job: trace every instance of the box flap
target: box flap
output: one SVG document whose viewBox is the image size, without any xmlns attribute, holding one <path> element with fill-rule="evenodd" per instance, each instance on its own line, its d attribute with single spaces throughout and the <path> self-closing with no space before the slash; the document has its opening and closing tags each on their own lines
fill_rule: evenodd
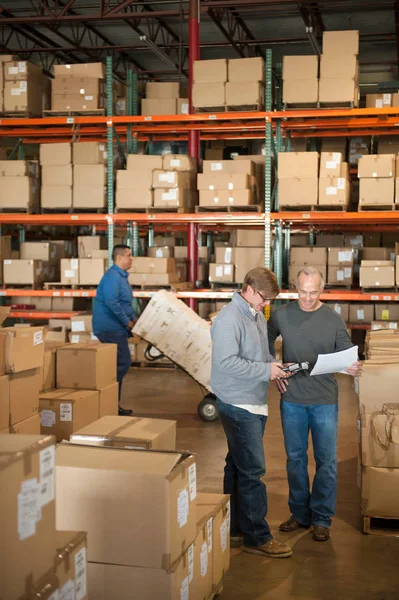
<svg viewBox="0 0 399 600">
<path fill-rule="evenodd" d="M 0 325 L 5 321 L 11 309 L 11 307 L 0 307 Z"/>
</svg>

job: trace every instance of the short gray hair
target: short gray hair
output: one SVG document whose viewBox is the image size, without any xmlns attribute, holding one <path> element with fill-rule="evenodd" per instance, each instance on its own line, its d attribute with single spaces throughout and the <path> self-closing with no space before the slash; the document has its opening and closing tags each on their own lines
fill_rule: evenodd
<svg viewBox="0 0 399 600">
<path fill-rule="evenodd" d="M 321 285 L 320 286 L 321 290 L 325 285 L 325 281 L 324 277 L 320 271 L 315 267 L 309 266 L 302 268 L 298 273 L 295 282 L 295 284 L 297 287 L 300 276 L 303 274 L 307 276 L 311 276 L 318 275 L 320 278 Z"/>
</svg>

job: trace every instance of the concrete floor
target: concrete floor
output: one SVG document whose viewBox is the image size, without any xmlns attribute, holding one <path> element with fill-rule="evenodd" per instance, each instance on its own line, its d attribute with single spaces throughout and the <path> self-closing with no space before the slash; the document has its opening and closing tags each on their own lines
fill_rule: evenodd
<svg viewBox="0 0 399 600">
<path fill-rule="evenodd" d="M 231 567 L 219 600 L 399 600 L 399 537 L 365 536 L 360 531 L 360 517 L 357 484 L 357 453 L 356 430 L 357 400 L 350 377 L 340 376 L 339 475 L 337 514 L 333 522 L 332 537 L 327 543 L 315 543 L 309 533 L 293 534 L 281 534 L 277 532 L 278 524 L 289 516 L 287 501 L 288 490 L 285 468 L 285 456 L 279 414 L 279 399 L 273 388 L 269 398 L 269 416 L 264 440 L 267 466 L 265 481 L 267 485 L 269 508 L 268 521 L 277 538 L 288 540 L 295 550 L 291 559 L 265 559 L 236 550 L 232 550 Z M 123 394 L 124 405 L 133 409 L 137 416 L 157 416 L 176 419 L 178 423 L 177 436 L 177 447 L 197 454 L 198 491 L 221 492 L 226 442 L 220 423 L 205 423 L 198 418 L 196 412 L 202 393 L 198 385 L 180 370 L 146 370 L 134 369 L 126 377 Z M 310 468 L 312 473 L 315 465 L 310 457 Z"/>
</svg>

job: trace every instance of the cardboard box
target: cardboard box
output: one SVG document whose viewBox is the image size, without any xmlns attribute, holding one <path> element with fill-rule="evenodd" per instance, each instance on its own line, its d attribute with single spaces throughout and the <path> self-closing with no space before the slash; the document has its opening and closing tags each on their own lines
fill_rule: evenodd
<svg viewBox="0 0 399 600">
<path fill-rule="evenodd" d="M 360 249 L 362 248 L 364 243 L 364 239 L 363 235 L 361 235 L 354 233 L 350 233 L 343 236 L 343 242 L 340 246 L 350 247 L 354 249 Z"/>
<path fill-rule="evenodd" d="M 354 250 L 350 248 L 344 247 L 339 248 L 328 248 L 328 266 L 353 266 L 354 262 Z"/>
<path fill-rule="evenodd" d="M 347 154 L 347 142 L 346 138 L 326 137 L 322 139 L 321 146 L 321 152 L 337 152 L 342 153 L 344 161 Z"/>
<path fill-rule="evenodd" d="M 358 77 L 359 68 L 358 57 L 355 55 L 347 55 L 343 61 L 342 56 L 338 56 L 334 54 L 322 54 L 320 62 L 320 79 L 335 79 L 340 78 L 349 79 Z"/>
<path fill-rule="evenodd" d="M 194 459 L 190 454 L 82 446 L 62 443 L 57 449 L 57 528 L 63 529 L 87 530 L 90 541 L 88 552 L 88 561 L 163 569 L 168 569 L 191 544 L 196 536 L 196 469 Z M 112 535 L 116 527 L 119 536 Z M 122 529 L 117 525 L 121 522 L 125 523 Z M 114 509 L 118 498 L 118 511 Z"/>
<path fill-rule="evenodd" d="M 166 246 L 162 247 L 149 247 L 147 250 L 147 256 L 153 258 L 174 258 L 174 248 L 169 246 Z"/>
<path fill-rule="evenodd" d="M 364 288 L 390 288 L 395 286 L 395 269 L 390 261 L 387 265 L 375 266 L 369 265 L 360 267 L 360 286 Z M 364 261 L 370 263 L 378 262 L 382 263 L 386 261 Z"/>
<path fill-rule="evenodd" d="M 211 263 L 209 266 L 209 282 L 226 282 L 230 283 L 234 282 L 234 265 L 228 264 L 217 264 Z"/>
<path fill-rule="evenodd" d="M 90 346 L 78 345 L 66 346 L 57 349 L 57 388 L 67 388 L 97 390 L 107 387 L 116 382 L 116 345 L 112 344 L 101 344 Z"/>
<path fill-rule="evenodd" d="M 38 165 L 37 161 L 17 160 L 0 160 L 0 177 L 23 177 L 27 176 L 38 177 Z"/>
<path fill-rule="evenodd" d="M 154 286 L 168 286 L 174 283 L 178 283 L 181 281 L 179 275 L 176 270 L 176 273 L 160 274 L 143 274 L 133 273 L 129 274 L 128 279 L 129 284 L 133 286 L 139 286 L 143 285 Z"/>
<path fill-rule="evenodd" d="M 58 596 L 59 590 L 59 583 L 54 573 L 54 567 L 47 571 L 47 572 L 31 590 L 28 597 L 37 599 L 46 600 L 52 600 Z"/>
<path fill-rule="evenodd" d="M 103 209 L 107 204 L 107 200 L 106 187 L 103 185 L 96 185 L 88 186 L 90 185 L 80 186 L 74 185 L 73 190 L 72 203 L 74 208 L 84 208 Z"/>
<path fill-rule="evenodd" d="M 174 259 L 168 258 L 161 258 L 139 257 L 134 257 L 132 265 L 128 273 L 154 273 L 159 274 L 170 273 L 174 273 L 176 269 L 176 264 Z"/>
<path fill-rule="evenodd" d="M 107 182 L 107 169 L 101 164 L 87 165 L 83 165 L 79 164 L 74 166 L 74 187 L 83 186 L 100 186 L 104 187 Z"/>
<path fill-rule="evenodd" d="M 181 114 L 188 115 L 189 113 L 189 99 L 187 98 L 179 98 L 177 101 L 176 112 L 177 114 Z"/>
<path fill-rule="evenodd" d="M 45 346 L 42 368 L 41 366 L 40 371 L 41 384 L 39 390 L 41 392 L 47 391 L 55 387 L 56 383 L 56 347 L 52 347 L 50 348 Z"/>
<path fill-rule="evenodd" d="M 129 154 L 127 157 L 127 165 L 126 167 L 127 171 L 137 171 L 141 170 L 148 171 L 152 171 L 156 169 L 161 170 L 163 169 L 163 156 L 159 155 L 151 155 Z"/>
<path fill-rule="evenodd" d="M 264 266 L 264 257 L 265 251 L 264 246 L 257 248 L 254 247 L 250 248 L 235 248 L 234 255 L 235 266 L 242 265 L 246 265 L 248 268 L 248 270 L 257 266 Z"/>
<path fill-rule="evenodd" d="M 82 600 L 88 600 L 87 567 L 87 532 L 56 531 L 56 540 L 55 574 L 58 580 L 59 589 L 60 595 L 65 594 L 65 597 L 73 597 L 72 592 L 76 594 L 74 598 L 78 597 Z"/>
<path fill-rule="evenodd" d="M 359 86 L 357 78 L 351 77 L 353 78 L 325 78 L 319 80 L 319 101 L 322 103 L 352 103 L 356 108 L 359 103 Z"/>
<path fill-rule="evenodd" d="M 51 106 L 53 111 L 69 111 L 92 110 L 96 110 L 101 108 L 105 108 L 105 102 L 106 102 L 104 94 L 100 93 L 83 95 L 79 94 L 64 93 L 66 94 L 52 94 L 51 99 Z"/>
<path fill-rule="evenodd" d="M 359 467 L 361 470 L 361 506 L 362 514 L 367 515 L 378 515 L 378 517 L 397 518 L 399 515 L 399 509 L 397 501 L 399 490 L 399 469 L 370 467 Z"/>
<path fill-rule="evenodd" d="M 32 210 L 32 211 L 39 208 L 40 189 L 38 180 L 31 177 L 22 177 L 4 177 L 0 178 L 0 208 Z"/>
<path fill-rule="evenodd" d="M 178 82 L 146 82 L 146 99 L 157 99 L 159 100 L 170 99 L 178 100 L 180 91 L 180 86 Z"/>
<path fill-rule="evenodd" d="M 193 88 L 193 95 L 192 100 L 194 108 L 208 108 L 225 106 L 226 102 L 226 83 L 211 82 L 209 83 L 194 83 Z"/>
<path fill-rule="evenodd" d="M 280 207 L 299 206 L 314 206 L 318 204 L 318 188 L 319 184 L 318 179 L 300 179 L 281 179 L 279 183 L 279 203 Z"/>
<path fill-rule="evenodd" d="M 383 108 L 392 106 L 392 94 L 388 93 L 384 93 L 380 94 L 366 94 L 366 108 Z M 379 151 L 380 153 L 380 148 Z"/>
<path fill-rule="evenodd" d="M 7 428 L 0 432 L 1 433 L 5 433 L 23 435 L 41 435 L 40 416 L 38 412 L 36 414 Z"/>
<path fill-rule="evenodd" d="M 249 270 L 250 270 L 256 266 L 263 266 L 264 264 L 264 260 L 263 258 L 262 263 L 254 264 L 236 264 L 234 268 L 234 282 L 237 283 L 243 283 L 246 276 Z"/>
<path fill-rule="evenodd" d="M 92 251 L 95 250 L 107 249 L 107 238 L 104 236 L 78 236 L 78 254 L 79 258 L 92 258 Z"/>
<path fill-rule="evenodd" d="M 361 461 L 362 466 L 371 467 L 376 467 L 399 468 L 399 446 L 397 436 L 397 415 L 393 415 L 392 422 L 384 407 L 379 411 L 374 413 L 373 415 L 364 413 L 359 415 L 357 420 L 358 430 L 358 438 Z M 394 404 L 392 408 L 396 410 L 399 406 Z"/>
<path fill-rule="evenodd" d="M 241 82 L 230 82 L 226 83 L 225 93 L 226 105 L 230 107 L 237 107 L 242 106 L 255 105 L 259 108 L 263 107 L 265 102 L 265 88 L 264 83 L 256 81 L 247 81 L 244 86 Z"/>
<path fill-rule="evenodd" d="M 92 333 L 94 332 L 87 332 L 75 333 L 69 332 L 68 339 L 71 344 L 98 344 L 99 342 L 98 338 Z"/>
<path fill-rule="evenodd" d="M 193 181 L 191 173 L 187 172 L 170 171 L 158 170 L 153 170 L 153 187 L 156 189 L 171 189 L 180 188 L 189 189 L 193 187 L 192 183 Z"/>
<path fill-rule="evenodd" d="M 359 196 L 359 203 L 369 205 L 392 205 L 395 201 L 395 179 L 391 178 L 366 178 L 360 179 Z"/>
<path fill-rule="evenodd" d="M 61 259 L 61 284 L 68 285 L 79 284 L 79 259 Z"/>
<path fill-rule="evenodd" d="M 219 177 L 222 175 L 243 174 L 253 176 L 255 175 L 255 164 L 253 160 L 247 159 L 243 160 L 234 161 L 230 160 L 221 160 L 217 161 L 211 160 L 203 160 L 203 174 L 209 176 Z M 198 174 L 199 179 L 201 174 Z"/>
<path fill-rule="evenodd" d="M 349 30 L 345 31 L 323 31 L 323 52 L 325 55 L 340 56 L 345 57 L 344 60 L 346 60 L 347 56 L 359 54 L 359 31 L 353 30 Z"/>
<path fill-rule="evenodd" d="M 336 205 L 348 207 L 350 200 L 351 185 L 347 178 L 332 177 L 319 179 L 319 196 L 318 201 L 319 205 L 329 206 L 330 205 L 334 206 Z"/>
<path fill-rule="evenodd" d="M 72 186 L 59 186 L 55 185 L 53 186 L 42 186 L 41 191 L 41 208 L 72 208 Z"/>
<path fill-rule="evenodd" d="M 319 99 L 319 81 L 316 77 L 311 79 L 289 80 L 287 79 L 283 81 L 283 100 L 285 104 L 297 104 L 316 103 Z"/>
<path fill-rule="evenodd" d="M 117 170 L 116 187 L 117 191 L 128 189 L 134 194 L 134 192 L 140 193 L 151 189 L 153 176 L 152 170 L 134 170 L 132 169 L 127 171 L 123 170 Z"/>
<path fill-rule="evenodd" d="M 72 165 L 68 164 L 67 165 L 49 166 L 42 166 L 42 184 L 46 186 L 72 186 L 73 182 L 73 169 Z"/>
<path fill-rule="evenodd" d="M 100 63 L 88 63 L 66 64 L 57 64 L 53 66 L 55 78 L 63 77 L 78 78 L 84 78 L 105 79 L 105 67 L 104 63 L 98 62 Z"/>
<path fill-rule="evenodd" d="M 374 304 L 359 304 L 351 303 L 349 307 L 349 319 L 350 323 L 371 323 L 374 319 Z"/>
<path fill-rule="evenodd" d="M 64 440 L 68 440 L 71 434 L 94 421 L 98 418 L 99 410 L 99 396 L 98 391 L 92 390 L 58 389 L 42 393 L 39 398 L 39 402 L 42 434 L 50 435 L 54 435 L 58 443 Z"/>
<path fill-rule="evenodd" d="M 78 94 L 82 96 L 93 95 L 105 95 L 106 92 L 105 87 L 105 82 L 100 79 L 87 77 L 73 78 L 66 76 L 60 76 L 51 80 L 51 91 L 52 95 L 65 95 L 67 94 L 74 95 Z"/>
<path fill-rule="evenodd" d="M 0 526 L 3 538 L 7 543 L 0 546 L 0 596 L 9 600 L 17 600 L 26 594 L 26 582 L 31 581 L 33 586 L 53 563 L 55 544 L 55 456 L 54 439 L 50 436 L 36 436 L 0 435 L 0 483 L 2 506 L 7 509 L 0 512 Z"/>
<path fill-rule="evenodd" d="M 149 189 L 144 190 L 136 192 L 132 190 L 128 189 L 119 189 L 116 193 L 116 207 L 122 209 L 126 209 L 145 208 L 154 206 L 153 199 L 153 191 Z"/>
<path fill-rule="evenodd" d="M 317 179 L 319 174 L 319 154 L 316 152 L 285 152 L 283 153 L 279 153 L 278 170 L 278 176 L 279 180 L 287 179 L 291 180 L 299 177 L 301 180 L 310 179 Z"/>
<path fill-rule="evenodd" d="M 242 206 L 242 207 L 254 204 L 254 195 L 252 191 L 248 189 L 238 189 L 234 190 L 214 190 L 216 191 L 202 190 L 199 193 L 199 205 L 204 207 L 209 206 Z"/>
<path fill-rule="evenodd" d="M 369 155 L 367 156 L 362 156 L 358 164 L 358 176 L 360 179 L 365 178 L 394 178 L 396 174 L 396 155 Z"/>
<path fill-rule="evenodd" d="M 102 259 L 79 259 L 79 284 L 84 285 L 98 285 L 106 270 L 107 262 Z"/>
<path fill-rule="evenodd" d="M 165 171 L 197 171 L 197 166 L 196 162 L 194 158 L 186 155 L 167 154 L 163 156 L 163 164 L 162 169 Z"/>
<path fill-rule="evenodd" d="M 295 287 L 296 279 L 297 281 L 298 274 L 302 269 L 306 268 L 307 265 L 289 265 L 289 283 L 290 287 Z M 321 274 L 325 282 L 327 281 L 327 267 L 324 263 L 320 265 L 315 264 L 311 265 L 316 268 Z"/>
<path fill-rule="evenodd" d="M 162 419 L 110 416 L 104 416 L 104 417 L 80 430 L 71 435 L 70 441 L 74 443 L 106 447 L 123 448 L 140 448 L 150 450 L 155 450 L 174 451 L 176 444 L 176 421 Z"/>
<path fill-rule="evenodd" d="M 18 373 L 41 367 L 43 362 L 44 347 L 43 342 L 43 327 L 8 327 L 0 329 L 0 338 L 3 338 L 3 342 L 2 347 L 4 355 L 2 363 L 6 373 Z"/>
<path fill-rule="evenodd" d="M 92 258 L 95 259 L 99 259 L 108 260 L 108 251 L 107 249 L 105 250 L 92 250 Z"/>
<path fill-rule="evenodd" d="M 389 248 L 372 247 L 368 247 L 360 250 L 359 254 L 360 260 L 364 260 L 381 261 L 391 260 L 392 256 L 394 252 L 393 249 Z"/>
<path fill-rule="evenodd" d="M 188 251 L 187 246 L 175 246 L 173 250 L 174 250 L 174 256 L 176 260 L 184 260 L 188 258 Z M 210 254 L 209 248 L 206 246 L 198 246 L 198 257 L 200 261 L 204 261 L 209 262 L 209 258 Z M 148 250 L 153 250 L 152 248 Z"/>
<path fill-rule="evenodd" d="M 244 247 L 257 247 L 264 246 L 264 230 L 250 228 L 252 229 L 236 229 L 232 232 L 231 243 L 233 246 Z"/>
<path fill-rule="evenodd" d="M 176 115 L 176 110 L 177 105 L 175 99 L 143 99 L 141 102 L 141 114 L 145 116 Z"/>
<path fill-rule="evenodd" d="M 217 173 L 211 174 L 206 173 L 202 174 L 198 174 L 197 181 L 197 186 L 198 190 L 209 190 L 213 191 L 228 190 L 235 190 L 239 189 L 244 190 L 250 189 L 250 176 L 242 173 Z"/>
<path fill-rule="evenodd" d="M 399 306 L 395 303 L 390 303 L 386 304 L 382 303 L 376 303 L 375 306 L 375 321 L 399 321 Z"/>
<path fill-rule="evenodd" d="M 194 62 L 194 75 L 193 80 L 195 84 L 222 83 L 228 81 L 228 59 L 218 59 L 216 60 L 199 60 Z"/>
<path fill-rule="evenodd" d="M 72 156 L 74 165 L 106 165 L 108 156 L 106 144 L 95 142 L 74 142 L 72 145 Z"/>
<path fill-rule="evenodd" d="M 10 408 L 9 421 L 9 425 L 14 425 L 37 414 L 39 409 L 39 392 L 42 382 L 40 369 L 39 368 L 12 374 L 9 377 Z"/>
<path fill-rule="evenodd" d="M 349 303 L 327 303 L 333 311 L 340 315 L 345 322 L 349 322 Z"/>
<path fill-rule="evenodd" d="M 292 248 L 290 252 L 290 265 L 295 266 L 311 266 L 315 265 L 326 264 L 327 260 L 327 251 L 325 248 L 307 247 L 300 248 Z"/>
<path fill-rule="evenodd" d="M 192 190 L 181 188 L 177 188 L 173 189 L 155 189 L 153 195 L 153 201 L 154 207 L 163 207 L 170 208 L 175 207 L 185 209 L 181 212 L 194 212 L 194 208 L 198 203 L 198 193 Z"/>
<path fill-rule="evenodd" d="M 68 165 L 72 163 L 72 145 L 69 143 L 56 143 L 54 144 L 40 144 L 40 164 L 43 166 L 51 166 Z"/>
<path fill-rule="evenodd" d="M 99 390 L 99 408 L 98 419 L 109 416 L 114 416 L 118 415 L 119 401 L 119 386 L 118 381 L 112 384 Z"/>
<path fill-rule="evenodd" d="M 229 247 L 219 247 L 215 248 L 215 255 L 216 263 L 231 264 L 235 264 L 235 256 L 236 248 L 232 247 Z"/>
<path fill-rule="evenodd" d="M 4 112 L 28 112 L 33 116 L 41 116 L 43 105 L 44 85 L 35 81 L 6 81 L 4 84 Z"/>
<path fill-rule="evenodd" d="M 308 56 L 283 56 L 283 80 L 310 80 L 317 79 L 319 74 L 319 60 L 318 56 Z"/>
<path fill-rule="evenodd" d="M 228 64 L 228 81 L 232 83 L 243 83 L 261 82 L 265 80 L 265 65 L 263 57 L 252 57 L 250 58 L 229 59 Z"/>
<path fill-rule="evenodd" d="M 4 375 L 0 377 L 0 432 L 5 429 L 9 427 L 10 400 L 10 394 L 9 387 L 10 389 L 9 375 Z"/>
<path fill-rule="evenodd" d="M 338 177 L 343 177 L 347 175 L 347 168 L 343 167 L 344 162 L 342 154 L 338 152 L 322 152 L 320 156 L 320 178 Z"/>
<path fill-rule="evenodd" d="M 359 410 L 361 414 L 371 415 L 377 411 L 381 411 L 384 404 L 388 403 L 392 395 L 392 390 L 397 390 L 399 383 L 399 373 L 397 368 L 397 364 L 378 364 L 368 360 L 364 362 L 362 377 L 359 377 Z"/>
<path fill-rule="evenodd" d="M 93 331 L 92 322 L 92 314 L 79 314 L 81 315 L 71 316 L 71 331 L 74 333 L 89 332 L 89 333 Z"/>
<path fill-rule="evenodd" d="M 353 282 L 353 267 L 340 266 L 328 265 L 328 277 L 327 282 L 328 284 L 350 286 Z"/>
</svg>

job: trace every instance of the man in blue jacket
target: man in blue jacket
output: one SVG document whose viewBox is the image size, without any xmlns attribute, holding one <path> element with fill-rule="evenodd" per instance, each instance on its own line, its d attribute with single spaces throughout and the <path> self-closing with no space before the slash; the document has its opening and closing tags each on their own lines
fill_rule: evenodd
<svg viewBox="0 0 399 600">
<path fill-rule="evenodd" d="M 132 363 L 128 343 L 134 323 L 134 314 L 132 304 L 133 296 L 132 289 L 128 282 L 128 272 L 132 265 L 132 254 L 130 248 L 126 245 L 116 245 L 113 249 L 113 265 L 103 276 L 98 287 L 93 309 L 93 330 L 96 337 L 103 343 L 117 344 L 117 378 L 119 385 L 119 415 L 126 416 L 133 414 L 131 410 L 123 409 L 120 405 L 122 381 Z"/>
</svg>

